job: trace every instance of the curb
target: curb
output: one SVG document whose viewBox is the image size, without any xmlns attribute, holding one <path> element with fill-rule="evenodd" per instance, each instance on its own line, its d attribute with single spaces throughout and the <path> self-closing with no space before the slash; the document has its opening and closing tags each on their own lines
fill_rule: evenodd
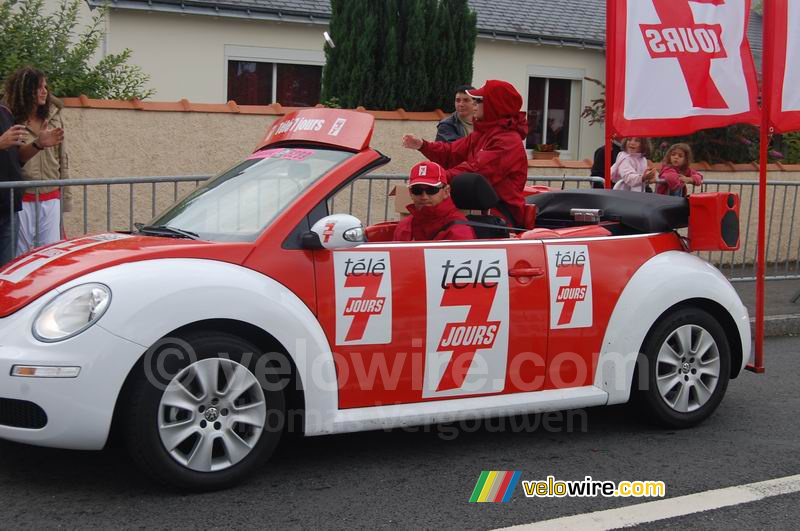
<svg viewBox="0 0 800 531">
<path fill-rule="evenodd" d="M 770 337 L 796 335 L 800 334 L 800 314 L 788 314 L 782 315 L 765 316 L 764 321 L 764 337 Z M 755 338 L 755 319 L 751 317 L 751 334 Z"/>
</svg>

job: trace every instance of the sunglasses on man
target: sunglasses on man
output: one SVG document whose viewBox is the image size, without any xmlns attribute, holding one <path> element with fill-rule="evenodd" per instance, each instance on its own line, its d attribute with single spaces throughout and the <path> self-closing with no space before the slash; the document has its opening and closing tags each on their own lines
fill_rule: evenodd
<svg viewBox="0 0 800 531">
<path fill-rule="evenodd" d="M 435 195 L 440 192 L 443 188 L 443 186 L 439 186 L 419 185 L 414 185 L 410 187 L 410 194 L 418 196 L 424 193 L 429 196 Z"/>
</svg>

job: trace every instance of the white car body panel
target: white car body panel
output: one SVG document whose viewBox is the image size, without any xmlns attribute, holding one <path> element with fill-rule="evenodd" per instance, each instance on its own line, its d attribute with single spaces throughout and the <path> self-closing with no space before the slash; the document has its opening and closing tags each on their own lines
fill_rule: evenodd
<svg viewBox="0 0 800 531">
<path fill-rule="evenodd" d="M 191 259 L 161 259 L 127 263 L 90 273 L 60 286 L 58 292 L 89 282 L 99 282 L 111 287 L 112 301 L 105 315 L 90 329 L 69 340 L 45 346 L 57 353 L 61 365 L 85 365 L 88 355 L 69 347 L 77 342 L 94 347 L 103 343 L 125 342 L 135 347 L 119 352 L 115 347 L 97 355 L 105 361 L 112 359 L 120 372 L 113 377 L 89 374 L 85 371 L 77 378 L 85 388 L 116 386 L 116 393 L 104 395 L 105 401 L 92 400 L 94 407 L 110 418 L 117 396 L 128 373 L 145 351 L 168 333 L 184 325 L 207 319 L 229 319 L 249 323 L 270 333 L 289 351 L 303 383 L 306 409 L 317 413 L 307 416 L 307 433 L 331 432 L 338 405 L 336 374 L 330 347 L 314 315 L 292 292 L 272 279 L 247 268 L 219 261 Z M 9 325 L 3 327 L 11 338 L 18 338 L 22 329 L 30 330 L 30 324 L 18 325 L 18 319 L 38 309 L 43 301 L 53 298 L 48 294 L 5 320 Z M 101 448 L 106 442 L 109 422 L 105 422 L 105 433 L 99 438 L 100 430 L 86 431 L 85 441 L 69 445 L 74 448 Z M 15 358 L 31 365 L 37 358 L 27 354 L 43 346 L 28 333 L 28 343 Z M 60 404 L 54 401 L 46 411 L 50 417 L 63 415 Z M 64 383 L 48 379 L 34 382 L 43 387 Z M 0 367 L 9 362 L 8 356 L 0 355 Z M 29 382 L 34 379 L 12 378 L 16 382 Z M 26 318 L 32 323 L 34 313 Z M 50 424 L 41 431 L 52 430 Z M 81 431 L 73 435 L 80 439 Z"/>
<path fill-rule="evenodd" d="M 45 343 L 37 341 L 30 332 L 33 321 L 41 307 L 58 293 L 54 290 L 16 313 L 0 320 L 0 384 L 3 398 L 30 401 L 42 407 L 48 416 L 48 422 L 44 429 L 33 430 L 0 425 L 0 438 L 36 445 L 81 450 L 99 450 L 105 445 L 111 424 L 116 399 L 133 363 L 144 352 L 141 346 L 109 333 L 96 324 L 79 335 L 58 343 Z M 81 366 L 81 371 L 77 378 L 23 378 L 10 376 L 14 364 L 41 366 Z"/>
<path fill-rule="evenodd" d="M 456 421 L 470 418 L 521 414 L 624 402 L 629 399 L 635 358 L 651 325 L 666 309 L 683 300 L 700 297 L 716 301 L 733 315 L 744 347 L 743 366 L 749 358 L 750 334 L 748 314 L 731 285 L 714 267 L 691 254 L 674 251 L 659 254 L 642 266 L 630 280 L 615 308 L 604 339 L 593 386 L 505 395 L 339 410 L 336 372 L 330 346 L 315 316 L 290 290 L 272 279 L 243 267 L 219 261 L 195 259 L 163 259 L 128 263 L 93 272 L 69 282 L 0 322 L 0 384 L 6 397 L 35 401 L 48 412 L 49 423 L 42 431 L 0 427 L 0 437 L 32 444 L 77 449 L 102 449 L 107 439 L 116 401 L 126 377 L 144 352 L 169 332 L 190 323 L 210 319 L 229 319 L 248 323 L 269 333 L 287 349 L 297 368 L 305 399 L 305 435 L 318 435 Z M 37 311 L 57 293 L 87 282 L 100 282 L 112 288 L 112 304 L 98 323 L 80 335 L 62 342 L 47 344 L 36 341 L 31 334 L 19 334 L 22 329 L 29 330 Z M 13 363 L 37 365 L 80 365 L 82 373 L 75 379 L 29 379 L 8 377 Z M 648 326 L 629 326 L 632 321 Z"/>
<path fill-rule="evenodd" d="M 429 424 L 453 422 L 462 420 L 508 416 L 604 405 L 607 401 L 607 392 L 593 386 L 582 387 L 490 396 L 362 408 L 356 408 L 339 411 L 331 433 L 341 433 L 381 429 L 398 428 Z"/>
<path fill-rule="evenodd" d="M 599 357 L 594 380 L 595 385 L 608 393 L 608 404 L 624 403 L 629 399 L 635 363 L 647 333 L 662 313 L 671 307 L 685 300 L 697 298 L 709 299 L 719 304 L 733 317 L 742 345 L 742 370 L 750 358 L 751 340 L 749 316 L 737 293 L 730 283 L 715 267 L 694 255 L 678 251 L 668 251 L 654 257 L 640 267 L 629 281 L 616 304 L 604 336 L 603 349 Z"/>
</svg>

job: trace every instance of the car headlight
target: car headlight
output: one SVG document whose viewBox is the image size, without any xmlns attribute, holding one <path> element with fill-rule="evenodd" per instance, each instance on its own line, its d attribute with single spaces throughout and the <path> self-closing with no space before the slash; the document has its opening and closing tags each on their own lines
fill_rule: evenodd
<svg viewBox="0 0 800 531">
<path fill-rule="evenodd" d="M 67 339 L 79 334 L 91 326 L 100 319 L 108 307 L 111 299 L 111 291 L 107 286 L 97 283 L 89 283 L 74 287 L 58 295 L 40 310 L 33 324 L 32 332 L 35 338 L 44 342 L 55 342 Z"/>
</svg>

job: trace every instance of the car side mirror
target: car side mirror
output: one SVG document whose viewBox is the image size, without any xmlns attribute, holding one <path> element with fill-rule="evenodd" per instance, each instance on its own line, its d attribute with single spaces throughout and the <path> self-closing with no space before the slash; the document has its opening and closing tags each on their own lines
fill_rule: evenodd
<svg viewBox="0 0 800 531">
<path fill-rule="evenodd" d="M 311 230 L 301 236 L 301 244 L 304 249 L 318 250 L 323 249 L 335 250 L 354 247 L 366 242 L 366 233 L 360 220 L 353 216 L 345 214 L 334 214 L 323 218 L 315 223 Z"/>
<path fill-rule="evenodd" d="M 302 249 L 311 250 L 320 250 L 324 248 L 317 233 L 309 231 L 302 234 L 301 237 L 300 245 Z"/>
</svg>

